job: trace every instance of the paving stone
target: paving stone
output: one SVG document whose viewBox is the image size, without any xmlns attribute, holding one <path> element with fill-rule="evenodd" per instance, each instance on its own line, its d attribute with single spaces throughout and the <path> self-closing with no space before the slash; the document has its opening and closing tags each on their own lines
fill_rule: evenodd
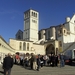
<svg viewBox="0 0 75 75">
<path fill-rule="evenodd" d="M 59 67 L 44 67 L 41 69 L 39 70 L 41 71 L 36 71 L 28 69 L 30 68 L 25 69 L 24 67 L 16 65 L 14 65 L 11 72 L 11 75 L 75 75 L 75 66 L 70 66 L 66 65 L 66 66 L 61 68 Z M 3 70 L 1 64 L 0 67 L 0 75 L 3 75 Z"/>
</svg>

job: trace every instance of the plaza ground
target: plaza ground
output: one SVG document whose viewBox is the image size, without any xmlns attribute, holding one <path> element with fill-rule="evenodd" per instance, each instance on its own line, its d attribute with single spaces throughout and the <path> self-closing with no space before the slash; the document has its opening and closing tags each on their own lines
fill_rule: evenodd
<svg viewBox="0 0 75 75">
<path fill-rule="evenodd" d="M 39 70 L 41 71 L 36 71 L 28 69 L 30 68 L 25 69 L 24 67 L 20 66 L 14 65 L 12 69 L 11 75 L 75 75 L 75 66 L 71 66 L 65 65 L 66 66 L 61 68 L 59 67 L 44 67 L 41 69 Z M 0 67 L 0 75 L 3 75 L 3 70 L 1 64 Z"/>
</svg>

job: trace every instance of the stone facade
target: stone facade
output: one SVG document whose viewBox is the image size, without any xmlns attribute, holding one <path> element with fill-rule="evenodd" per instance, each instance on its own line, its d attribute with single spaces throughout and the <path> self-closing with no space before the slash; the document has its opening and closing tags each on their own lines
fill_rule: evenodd
<svg viewBox="0 0 75 75">
<path fill-rule="evenodd" d="M 39 31 L 38 32 L 39 18 L 39 13 L 36 11 L 31 9 L 27 11 L 24 14 L 24 30 L 23 32 L 19 30 L 16 35 L 16 38 L 14 39 L 9 39 L 9 44 L 6 42 L 5 41 L 1 36 L 0 39 L 0 53 L 5 55 L 6 54 L 9 52 L 11 52 L 13 54 L 17 52 L 22 53 L 26 53 L 24 54 L 28 53 L 30 54 L 32 53 L 37 54 L 35 55 L 39 54 L 43 55 L 51 53 L 58 54 L 61 52 L 63 52 L 67 50 L 75 48 L 75 13 L 72 18 L 68 17 L 66 18 L 66 22 L 62 24 L 56 26 L 52 26 L 46 29 L 42 29 Z M 38 37 L 38 35 L 39 36 L 39 40 Z M 21 38 L 18 37 L 20 36 Z M 37 23 L 34 23 L 35 22 Z M 38 34 L 39 32 L 39 35 Z"/>
<path fill-rule="evenodd" d="M 3 63 L 3 59 L 5 56 L 6 55 L 9 53 L 13 54 L 11 55 L 15 54 L 15 49 L 10 46 L 0 35 L 0 65 L 2 61 Z"/>
<path fill-rule="evenodd" d="M 37 54 L 36 55 L 40 53 L 40 54 L 44 55 L 45 54 L 44 49 L 44 45 L 38 44 L 36 44 L 31 41 L 20 40 L 10 39 L 10 41 L 9 42 L 11 47 L 14 48 L 15 48 L 15 52 L 23 53 L 27 54 L 26 53 L 32 54 L 31 53 Z"/>
<path fill-rule="evenodd" d="M 39 27 L 38 29 L 39 25 L 39 13 L 37 11 L 30 9 L 24 12 L 24 25 L 23 38 L 25 40 L 34 41 L 38 41 L 38 31 Z M 35 35 L 35 36 L 34 37 L 34 35 Z"/>
</svg>

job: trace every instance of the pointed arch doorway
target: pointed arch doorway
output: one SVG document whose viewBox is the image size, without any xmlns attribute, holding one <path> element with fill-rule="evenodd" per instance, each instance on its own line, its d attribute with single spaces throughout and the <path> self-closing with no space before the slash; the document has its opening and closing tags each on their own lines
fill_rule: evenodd
<svg viewBox="0 0 75 75">
<path fill-rule="evenodd" d="M 55 54 L 55 48 L 53 44 L 49 44 L 46 48 L 46 54 Z"/>
</svg>

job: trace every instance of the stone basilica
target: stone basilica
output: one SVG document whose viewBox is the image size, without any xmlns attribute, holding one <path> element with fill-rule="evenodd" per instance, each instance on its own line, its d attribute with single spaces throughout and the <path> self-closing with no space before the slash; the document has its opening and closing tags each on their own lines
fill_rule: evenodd
<svg viewBox="0 0 75 75">
<path fill-rule="evenodd" d="M 30 54 L 32 53 L 37 54 L 35 55 L 39 54 L 43 55 L 52 53 L 57 54 L 62 53 L 60 52 L 65 52 L 65 51 L 70 49 L 74 49 L 75 45 L 75 14 L 71 17 L 73 18 L 67 17 L 66 16 L 65 23 L 57 25 L 58 26 L 52 26 L 48 28 L 39 30 L 39 12 L 36 11 L 32 9 L 30 9 L 24 12 L 24 30 L 22 31 L 23 30 L 18 30 L 18 31 L 15 36 L 17 36 L 13 39 L 11 38 L 10 37 L 9 42 L 8 44 L 2 37 L 1 35 L 0 38 L 0 56 L 3 56 L 9 52 L 11 52 L 13 54 L 17 52 L 22 53 L 26 53 L 24 54 L 28 53 Z"/>
</svg>

